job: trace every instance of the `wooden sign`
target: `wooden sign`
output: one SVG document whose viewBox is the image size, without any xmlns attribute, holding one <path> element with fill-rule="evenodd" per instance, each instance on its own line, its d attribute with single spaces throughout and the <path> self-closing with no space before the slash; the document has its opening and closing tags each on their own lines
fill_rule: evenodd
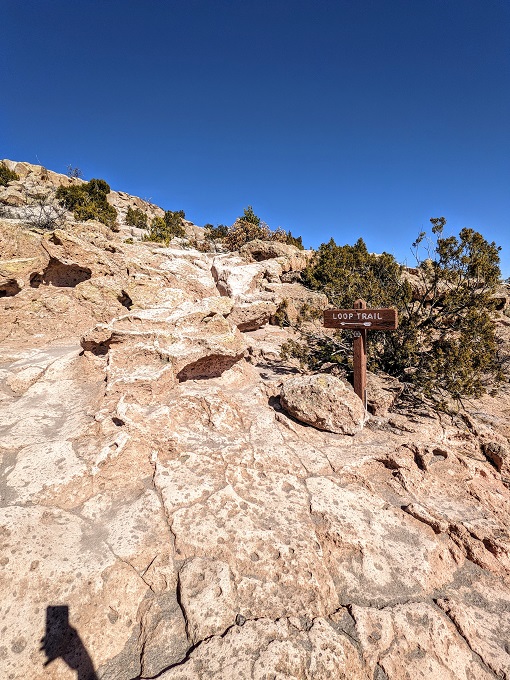
<svg viewBox="0 0 510 680">
<path fill-rule="evenodd" d="M 372 330 L 395 330 L 398 325 L 397 311 L 389 308 L 374 309 L 358 308 L 352 309 L 336 309 L 324 311 L 324 326 L 330 328 L 337 328 L 347 330 L 359 330 L 363 329 Z"/>
<path fill-rule="evenodd" d="M 353 309 L 333 309 L 324 311 L 324 326 L 328 328 L 335 328 L 354 331 L 353 353 L 354 387 L 355 392 L 361 399 L 365 409 L 367 405 L 366 386 L 366 330 L 377 330 L 382 331 L 395 330 L 398 326 L 398 315 L 396 310 L 388 308 L 367 309 L 365 301 L 360 299 L 355 302 Z"/>
</svg>

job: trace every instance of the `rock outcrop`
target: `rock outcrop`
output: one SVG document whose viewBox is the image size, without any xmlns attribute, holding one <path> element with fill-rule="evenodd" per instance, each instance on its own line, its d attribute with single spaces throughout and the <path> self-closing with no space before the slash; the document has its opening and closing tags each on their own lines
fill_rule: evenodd
<svg viewBox="0 0 510 680">
<path fill-rule="evenodd" d="M 0 599 L 2 676 L 11 680 L 65 680 L 75 673 L 104 680 L 269 678 L 375 680 L 510 678 L 510 484 L 508 462 L 510 390 L 470 403 L 463 422 L 421 409 L 406 414 L 390 410 L 395 385 L 381 378 L 372 417 L 367 417 L 354 393 L 334 376 L 304 376 L 279 358 L 279 347 L 293 331 L 266 323 L 282 299 L 310 299 L 298 283 L 284 283 L 283 254 L 249 262 L 237 256 L 143 243 L 130 244 L 97 223 L 67 223 L 65 229 L 46 234 L 28 232 L 13 218 L 1 222 L 0 301 Z"/>
</svg>

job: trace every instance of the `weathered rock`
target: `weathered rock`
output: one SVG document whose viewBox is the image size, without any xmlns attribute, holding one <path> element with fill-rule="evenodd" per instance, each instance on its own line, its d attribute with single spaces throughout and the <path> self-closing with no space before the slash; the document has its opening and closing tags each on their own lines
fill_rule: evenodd
<svg viewBox="0 0 510 680">
<path fill-rule="evenodd" d="M 306 306 L 320 311 L 325 309 L 329 305 L 327 295 L 306 289 L 302 285 L 295 283 L 274 283 L 270 282 L 264 284 L 264 290 L 272 294 L 275 302 L 279 304 L 290 322 L 295 323 L 303 306 Z"/>
<path fill-rule="evenodd" d="M 229 296 L 235 299 L 241 299 L 245 296 L 253 293 L 259 289 L 264 279 L 271 282 L 279 282 L 283 269 L 280 263 L 276 260 L 269 260 L 258 263 L 248 264 L 241 258 L 235 258 L 230 255 L 215 256 L 212 267 L 212 272 L 220 294 Z"/>
<path fill-rule="evenodd" d="M 271 318 L 277 311 L 277 305 L 273 302 L 261 300 L 254 300 L 256 301 L 238 302 L 234 305 L 233 310 L 228 319 L 242 331 L 251 331 L 260 328 L 269 322 Z"/>
<path fill-rule="evenodd" d="M 362 429 L 366 416 L 362 402 L 346 383 L 335 376 L 321 374 L 308 376 L 297 376 L 286 381 L 282 386 L 280 397 L 282 407 L 292 416 L 321 430 L 342 434 L 354 435 Z"/>
<path fill-rule="evenodd" d="M 372 414 L 376 416 L 384 416 L 393 405 L 401 393 L 403 388 L 402 384 L 397 379 L 385 374 L 375 374 L 371 372 L 367 372 L 367 410 Z"/>
<path fill-rule="evenodd" d="M 250 261 L 259 262 L 272 259 L 277 259 L 284 272 L 295 271 L 301 271 L 306 267 L 313 251 L 300 250 L 295 246 L 273 241 L 252 240 L 241 247 L 239 253 Z"/>
</svg>

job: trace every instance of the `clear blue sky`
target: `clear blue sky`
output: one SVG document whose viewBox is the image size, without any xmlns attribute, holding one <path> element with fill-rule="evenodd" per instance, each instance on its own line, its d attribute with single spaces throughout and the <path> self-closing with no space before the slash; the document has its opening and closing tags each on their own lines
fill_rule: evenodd
<svg viewBox="0 0 510 680">
<path fill-rule="evenodd" d="M 361 235 L 372 252 L 388 251 L 411 264 L 410 244 L 433 216 L 445 216 L 452 233 L 471 226 L 502 246 L 503 275 L 510 277 L 510 0 L 136 0 L 2 0 L 1 59 L 0 157 L 36 162 L 63 173 L 69 164 L 82 168 L 85 178 L 102 177 L 114 188 L 147 198 L 167 209 L 184 209 L 188 218 L 201 225 L 207 222 L 231 224 L 248 204 L 273 228 L 280 226 L 304 238 L 305 245 L 316 247 L 333 236 L 339 244 L 352 243 Z"/>
</svg>

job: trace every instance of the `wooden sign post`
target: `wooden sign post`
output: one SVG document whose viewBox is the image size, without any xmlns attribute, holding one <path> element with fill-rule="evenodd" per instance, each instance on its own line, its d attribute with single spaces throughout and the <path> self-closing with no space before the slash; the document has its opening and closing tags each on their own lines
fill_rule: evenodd
<svg viewBox="0 0 510 680">
<path fill-rule="evenodd" d="M 386 308 L 367 309 L 365 300 L 359 299 L 354 304 L 354 309 L 332 309 L 324 311 L 324 326 L 330 328 L 336 328 L 353 331 L 354 336 L 353 351 L 354 385 L 355 392 L 361 399 L 365 409 L 367 405 L 366 384 L 366 352 L 367 330 L 395 330 L 398 326 L 398 315 L 396 309 Z"/>
</svg>

